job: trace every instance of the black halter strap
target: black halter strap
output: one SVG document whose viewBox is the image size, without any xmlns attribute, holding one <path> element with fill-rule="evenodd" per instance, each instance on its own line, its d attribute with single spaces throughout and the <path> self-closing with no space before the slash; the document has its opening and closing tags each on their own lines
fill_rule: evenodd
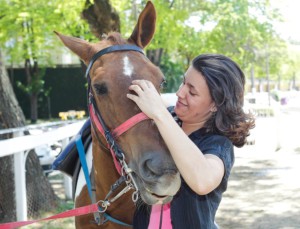
<svg viewBox="0 0 300 229">
<path fill-rule="evenodd" d="M 89 75 L 90 70 L 95 61 L 100 57 L 105 54 L 117 51 L 136 51 L 141 53 L 144 55 L 143 49 L 135 45 L 132 45 L 127 44 L 123 45 L 114 45 L 101 50 L 92 57 L 86 71 L 85 77 L 87 77 L 89 81 L 90 76 Z"/>
</svg>

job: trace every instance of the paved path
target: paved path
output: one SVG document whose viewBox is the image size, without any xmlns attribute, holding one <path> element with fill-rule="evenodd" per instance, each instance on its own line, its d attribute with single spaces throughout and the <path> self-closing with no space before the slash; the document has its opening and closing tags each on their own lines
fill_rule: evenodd
<svg viewBox="0 0 300 229">
<path fill-rule="evenodd" d="M 300 123 L 300 112 L 294 110 L 281 113 L 275 118 L 259 118 L 257 121 L 257 126 L 254 132 L 255 138 L 255 145 L 251 146 L 247 146 L 241 149 L 236 149 L 236 162 L 229 183 L 228 189 L 224 196 L 219 209 L 216 220 L 222 229 L 300 229 Z"/>
</svg>

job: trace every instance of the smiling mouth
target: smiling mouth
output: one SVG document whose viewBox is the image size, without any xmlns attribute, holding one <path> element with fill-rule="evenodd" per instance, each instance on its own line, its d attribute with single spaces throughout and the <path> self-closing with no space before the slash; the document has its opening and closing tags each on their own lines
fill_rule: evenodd
<svg viewBox="0 0 300 229">
<path fill-rule="evenodd" d="M 178 100 L 177 103 L 180 105 L 185 106 L 187 105 L 182 102 Z"/>
</svg>

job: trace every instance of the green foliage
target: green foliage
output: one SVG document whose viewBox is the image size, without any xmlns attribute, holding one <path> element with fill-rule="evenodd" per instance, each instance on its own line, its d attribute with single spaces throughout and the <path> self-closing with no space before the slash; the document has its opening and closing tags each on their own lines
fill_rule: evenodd
<svg viewBox="0 0 300 229">
<path fill-rule="evenodd" d="M 33 1 L 29 0 L 1 0 L 0 21 L 0 46 L 6 53 L 8 61 L 11 65 L 25 63 L 25 69 L 27 82 L 24 83 L 18 82 L 18 86 L 31 97 L 31 109 L 32 107 L 31 118 L 32 122 L 35 122 L 37 118 L 37 99 L 40 94 L 45 92 L 44 85 L 44 80 L 45 70 L 42 66 L 51 66 L 51 57 L 58 50 L 54 47 L 62 47 L 62 44 L 58 45 L 58 39 L 53 32 L 54 30 L 75 36 L 83 34 L 87 31 L 87 25 L 80 17 L 82 9 L 83 10 L 85 1 L 52 0 L 48 1 L 38 0 Z M 49 92 L 49 88 L 45 91 Z"/>
<path fill-rule="evenodd" d="M 19 63 L 24 62 L 27 58 L 31 61 L 38 60 L 39 63 L 43 63 L 49 65 L 50 58 L 58 44 L 58 40 L 53 33 L 54 30 L 75 36 L 80 34 L 84 34 L 88 29 L 87 25 L 80 17 L 80 13 L 84 6 L 84 1 L 51 0 L 46 2 L 42 0 L 30 1 L 32 0 L 1 0 L 0 23 L 0 46 L 5 50 L 9 58 L 9 62 L 14 63 Z"/>
<path fill-rule="evenodd" d="M 44 85 L 45 83 L 44 78 L 46 70 L 45 66 L 44 68 L 40 68 L 38 72 L 35 74 L 34 74 L 32 79 L 30 83 L 23 83 L 20 81 L 16 81 L 16 85 L 24 92 L 29 95 L 34 94 L 44 93 L 45 95 L 50 92 L 49 91 L 50 89 L 45 90 Z"/>
<path fill-rule="evenodd" d="M 282 68 L 281 68 L 279 73 L 282 74 L 283 78 L 286 79 L 292 79 L 294 75 L 295 76 L 299 76 L 298 77 L 299 80 L 300 72 L 300 47 L 299 45 L 291 44 L 287 47 L 289 54 L 289 55 L 285 57 Z"/>
<path fill-rule="evenodd" d="M 180 41 L 180 35 L 185 33 L 185 28 L 184 21 L 188 19 L 189 15 L 188 10 L 179 10 L 174 7 L 170 8 L 170 3 L 167 1 L 156 0 L 152 2 L 154 3 L 157 11 L 157 25 L 155 34 L 154 38 L 149 47 L 151 49 L 163 48 L 166 53 L 171 53 L 177 49 L 178 42 Z"/>
<path fill-rule="evenodd" d="M 230 57 L 239 63 L 245 73 L 249 73 L 250 67 L 254 65 L 255 77 L 266 78 L 266 63 L 268 62 L 270 77 L 275 79 L 279 73 L 291 75 L 297 69 L 298 63 L 296 58 L 288 56 L 285 42 L 280 39 L 273 28 L 273 20 L 281 20 L 280 10 L 271 8 L 269 0 L 254 1 L 250 0 L 203 0 L 199 1 L 183 0 L 174 1 L 168 0 L 153 0 L 157 13 L 157 26 L 154 38 L 148 49 L 163 49 L 163 55 L 160 65 L 167 76 L 180 77 L 181 73 L 177 68 L 181 67 L 183 71 L 187 68 L 193 58 L 202 53 L 220 53 Z M 62 49 L 57 39 L 53 34 L 53 30 L 90 40 L 96 39 L 89 32 L 88 26 L 81 18 L 81 12 L 85 6 L 85 1 L 51 0 L 46 2 L 41 0 L 32 1 L 26 0 L 1 0 L 0 15 L 0 46 L 6 51 L 11 63 L 19 63 L 28 58 L 32 61 L 38 58 L 39 64 L 49 64 L 50 56 Z M 110 0 L 111 4 L 119 13 L 121 21 L 121 32 L 125 39 L 129 37 L 140 13 L 146 4 L 146 0 L 141 1 L 121 0 Z M 188 25 L 187 21 L 191 17 L 198 18 L 198 26 Z M 173 73 L 170 68 L 175 68 Z M 173 86 L 167 89 L 173 90 Z"/>
<path fill-rule="evenodd" d="M 178 88 L 182 81 L 182 77 L 184 73 L 184 68 L 180 65 L 179 64 L 172 61 L 168 56 L 164 56 L 160 67 L 165 76 L 166 80 L 166 84 L 163 91 L 166 92 L 170 93 L 171 92 L 176 92 Z"/>
<path fill-rule="evenodd" d="M 186 69 L 193 58 L 202 53 L 220 53 L 228 56 L 235 60 L 242 68 L 245 72 L 249 72 L 251 66 L 254 64 L 256 75 L 262 78 L 266 77 L 266 61 L 269 60 L 269 70 L 271 78 L 276 76 L 276 73 L 281 70 L 282 64 L 286 62 L 286 48 L 283 41 L 279 38 L 273 28 L 273 20 L 281 20 L 281 16 L 278 10 L 271 7 L 269 0 L 256 1 L 248 0 L 183 1 L 153 0 L 157 13 L 157 26 L 155 35 L 151 45 L 147 48 L 152 49 L 164 48 L 163 59 L 160 67 L 164 68 L 170 64 L 164 65 L 166 58 L 170 58 L 169 62 Z M 139 13 L 143 8 L 146 1 L 142 1 L 134 4 L 132 1 L 122 1 L 112 0 L 112 4 L 120 12 L 122 33 L 128 38 L 136 21 Z M 188 25 L 187 20 L 192 16 L 198 18 L 198 22 L 199 26 L 195 27 Z M 268 58 L 265 57 L 268 52 Z"/>
</svg>

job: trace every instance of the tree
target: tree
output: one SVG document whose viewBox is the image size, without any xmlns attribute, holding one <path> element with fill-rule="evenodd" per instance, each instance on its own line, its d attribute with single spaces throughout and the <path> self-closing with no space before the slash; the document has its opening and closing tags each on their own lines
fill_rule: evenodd
<svg viewBox="0 0 300 229">
<path fill-rule="evenodd" d="M 36 122 L 38 117 L 37 109 L 38 95 L 44 92 L 44 82 L 43 78 L 45 71 L 43 66 L 47 66 L 51 65 L 51 55 L 57 46 L 57 39 L 54 35 L 53 30 L 63 31 L 72 35 L 83 34 L 88 30 L 87 25 L 80 17 L 80 12 L 84 9 L 83 0 L 74 2 L 65 0 L 59 1 L 52 0 L 46 3 L 42 0 L 33 1 L 29 0 L 16 0 L 12 1 L 6 0 L 2 0 L 0 12 L 0 45 L 6 52 L 8 56 L 8 60 L 12 65 L 17 64 L 24 63 L 26 75 L 26 84 L 18 84 L 30 97 L 31 111 L 31 123 Z"/>
<path fill-rule="evenodd" d="M 25 125 L 25 118 L 22 111 L 19 107 L 12 88 L 4 65 L 4 61 L 2 55 L 1 48 L 0 51 L 0 101 L 1 99 L 0 108 L 0 129 L 3 129 L 16 127 L 20 127 Z M 14 192 L 11 190 L 14 190 L 14 184 L 12 181 L 14 180 L 13 165 L 13 156 L 8 156 L 6 157 L 0 157 L 0 171 L 1 181 L 6 187 L 9 192 L 4 189 L 4 185 L 0 185 L 0 221 L 5 222 L 15 218 L 15 207 Z M 4 138 L 6 136 L 0 136 L 0 137 Z"/>
<path fill-rule="evenodd" d="M 177 57 L 173 59 L 173 55 L 177 50 L 180 37 L 180 34 L 184 34 L 185 28 L 184 21 L 188 18 L 188 14 L 187 10 L 180 8 L 176 8 L 175 5 L 176 1 L 167 1 L 153 0 L 157 13 L 157 25 L 154 37 L 151 43 L 146 50 L 146 55 L 153 63 L 161 68 L 167 80 L 166 88 L 166 92 L 172 92 L 178 87 L 181 81 L 180 76 L 182 76 L 183 70 L 182 65 L 175 61 Z M 144 5 L 146 1 L 122 1 L 112 0 L 112 5 L 118 10 L 121 20 L 121 32 L 125 38 L 129 36 L 136 21 L 139 10 L 143 9 Z"/>
<path fill-rule="evenodd" d="M 169 58 L 168 62 L 173 63 L 177 66 L 181 67 L 185 70 L 195 56 L 201 53 L 221 53 L 231 57 L 241 65 L 246 73 L 253 65 L 256 70 L 261 62 L 256 56 L 256 51 L 265 45 L 266 39 L 270 42 L 269 46 L 274 45 L 278 49 L 280 41 L 274 30 L 271 22 L 278 19 L 280 15 L 276 10 L 271 9 L 268 0 L 261 1 L 243 0 L 189 1 L 171 1 L 167 0 L 163 1 L 153 0 L 155 6 L 158 12 L 157 18 L 158 24 L 153 41 L 147 50 L 148 57 L 170 75 L 166 75 L 168 81 L 176 82 L 171 77 L 179 78 L 178 72 L 167 68 L 175 65 L 169 64 L 166 66 L 161 65 Z M 139 9 L 145 1 L 122 1 L 122 3 L 112 0 L 112 4 L 117 7 L 120 13 L 121 21 L 121 31 L 126 34 L 132 26 L 133 21 L 136 9 Z M 274 67 L 283 59 L 277 59 L 278 55 L 271 54 L 270 62 L 270 74 L 277 70 Z M 192 18 L 198 18 L 198 26 L 196 27 L 192 24 L 187 22 Z M 284 48 L 279 51 L 284 52 Z"/>
<path fill-rule="evenodd" d="M 291 82 L 290 89 L 295 89 L 299 90 L 299 85 L 297 89 L 296 82 L 296 80 L 299 80 L 300 70 L 300 44 L 294 43 L 295 44 L 291 44 L 288 46 L 289 52 L 289 56 L 285 58 L 285 61 L 281 69 L 280 74 L 282 74 L 282 79 L 288 80 Z"/>
<path fill-rule="evenodd" d="M 25 70 L 27 75 L 27 83 L 22 86 L 28 93 L 31 98 L 31 104 L 32 110 L 31 117 L 31 121 L 35 122 L 37 118 L 36 106 L 37 98 L 44 89 L 43 72 L 42 66 L 51 65 L 50 59 L 51 54 L 56 51 L 59 43 L 53 32 L 54 30 L 61 31 L 74 35 L 81 34 L 88 30 L 87 25 L 80 17 L 80 13 L 83 9 L 84 5 L 77 1 L 57 1 L 53 0 L 45 3 L 45 1 L 39 0 L 33 2 L 28 0 L 1 0 L 0 17 L 0 50 L 5 50 L 7 58 L 11 65 L 24 63 Z M 52 207 L 55 203 L 55 195 L 48 181 L 43 174 L 39 164 L 39 160 L 34 152 L 30 152 L 27 158 L 26 165 L 27 172 L 26 176 L 27 184 L 28 204 L 33 206 L 36 211 L 45 210 Z M 25 125 L 25 118 L 18 106 L 6 73 L 4 63 L 3 57 L 0 62 L 1 68 L 1 89 L 0 93 L 1 99 L 1 120 L 0 118 L 1 128 L 8 128 L 17 127 Z M 0 187 L 0 206 L 1 216 L 3 221 L 15 220 L 15 210 L 12 190 L 14 190 L 12 179 L 13 175 L 12 168 L 13 164 L 12 157 L 0 158 L 0 171 L 2 179 L 6 181 L 6 185 Z M 7 192 L 2 188 L 11 186 Z"/>
<path fill-rule="evenodd" d="M 83 18 L 89 23 L 91 31 L 95 36 L 95 37 L 100 38 L 103 34 L 107 34 L 108 32 L 115 31 L 119 32 L 120 30 L 120 21 L 119 16 L 115 10 L 111 5 L 109 1 L 109 0 L 105 1 L 101 0 L 95 0 L 93 4 L 92 4 L 90 0 L 86 0 L 85 4 L 85 8 L 82 12 Z"/>
<path fill-rule="evenodd" d="M 26 181 L 28 205 L 34 205 L 36 211 L 31 211 L 32 215 L 28 216 L 32 216 L 41 210 L 48 210 L 56 205 L 56 197 L 52 188 L 46 177 L 43 174 L 38 158 L 33 151 L 28 154 L 26 165 Z M 25 117 L 17 101 L 4 65 L 4 60 L 3 56 L 0 48 L 0 129 L 20 127 L 25 126 Z M 0 193 L 0 222 L 8 222 L 16 219 L 14 192 L 15 188 L 14 185 L 13 156 L 8 156 L 4 157 L 0 157 L 0 174 L 1 178 Z"/>
</svg>

